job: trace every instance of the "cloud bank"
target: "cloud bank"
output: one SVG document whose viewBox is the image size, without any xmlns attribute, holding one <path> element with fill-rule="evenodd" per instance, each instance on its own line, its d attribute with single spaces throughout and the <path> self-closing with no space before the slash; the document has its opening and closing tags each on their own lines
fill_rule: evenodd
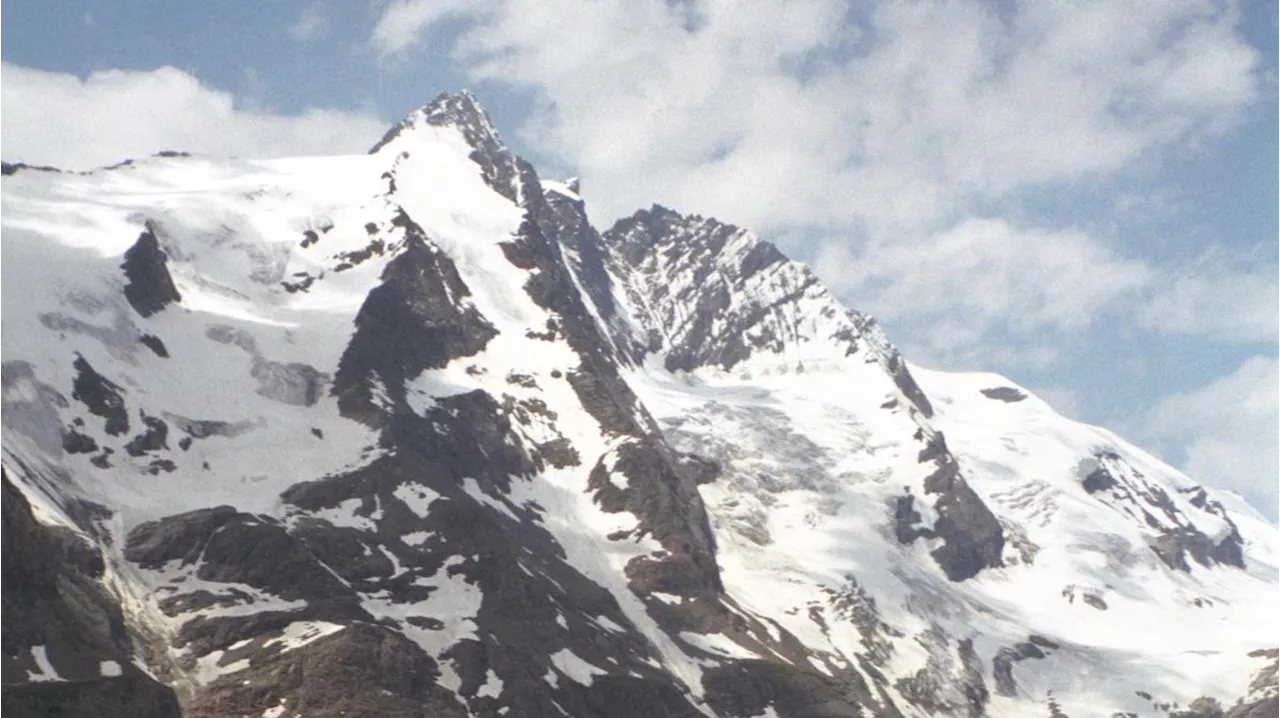
<svg viewBox="0 0 1280 718">
<path fill-rule="evenodd" d="M 293 116 L 237 107 L 233 95 L 207 87 L 189 73 L 168 66 L 150 71 L 104 70 L 82 79 L 73 75 L 35 70 L 4 62 L 0 90 L 4 110 L 2 124 L 4 159 L 82 170 L 170 149 L 217 156 L 267 157 L 310 154 L 337 154 L 366 151 L 388 125 L 373 113 L 314 108 Z"/>
</svg>

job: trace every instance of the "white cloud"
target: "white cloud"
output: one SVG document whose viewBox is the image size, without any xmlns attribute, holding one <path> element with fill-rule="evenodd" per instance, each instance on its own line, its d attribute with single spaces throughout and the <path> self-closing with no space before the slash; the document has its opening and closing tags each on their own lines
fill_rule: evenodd
<svg viewBox="0 0 1280 718">
<path fill-rule="evenodd" d="M 454 55 L 472 77 L 534 91 L 540 108 L 523 130 L 533 147 L 582 176 L 599 220 L 607 221 L 653 199 L 730 219 L 764 231 L 798 222 L 837 227 L 856 220 L 881 229 L 929 226 L 976 197 L 999 197 L 1028 185 L 1108 176 L 1151 149 L 1226 126 L 1257 95 L 1256 52 L 1235 33 L 1235 11 L 1217 0 L 1099 0 L 1071 3 L 920 2 L 851 7 L 839 1 L 730 3 L 608 0 L 584 4 L 567 0 L 495 0 L 467 5 L 426 0 L 397 0 L 383 9 L 372 39 L 384 54 L 402 53 L 443 17 L 462 16 L 468 21 Z"/>
<path fill-rule="evenodd" d="M 1232 373 L 1187 393 L 1172 395 L 1160 401 L 1147 415 L 1144 427 L 1147 437 L 1169 448 L 1172 455 L 1185 454 L 1181 468 L 1190 475 L 1209 484 L 1238 491 L 1268 517 L 1275 521 L 1277 508 L 1277 485 L 1280 469 L 1280 373 L 1276 357 L 1256 356 L 1244 362 Z"/>
<path fill-rule="evenodd" d="M 217 156 L 267 157 L 306 154 L 334 154 L 367 151 L 388 125 L 371 113 L 312 108 L 297 115 L 280 115 L 265 111 L 238 108 L 231 94 L 209 88 L 188 73 L 167 66 L 151 71 L 105 70 L 83 79 L 67 74 L 42 71 L 4 63 L 2 84 L 4 159 L 74 169 L 87 169 L 165 150 L 182 150 Z"/>
<path fill-rule="evenodd" d="M 298 18 L 286 30 L 294 41 L 303 42 L 318 38 L 328 30 L 328 19 L 324 5 L 320 3 L 313 3 L 304 7 Z"/>
<path fill-rule="evenodd" d="M 381 57 L 386 58 L 400 55 L 420 42 L 423 34 L 432 24 L 466 8 L 469 4 L 462 0 L 394 0 L 382 8 L 372 34 L 372 43 Z"/>
<path fill-rule="evenodd" d="M 887 321 L 904 327 L 901 337 L 930 359 L 945 364 L 989 364 L 994 359 L 1034 365 L 1046 364 L 1055 358 L 1048 344 L 1035 349 L 1019 341 L 1012 356 L 998 357 L 1003 337 L 1027 338 L 1049 332 L 1083 331 L 1101 315 L 1123 304 L 1150 283 L 1155 273 L 1145 262 L 1124 258 L 1083 232 L 1020 228 L 1004 220 L 974 219 L 916 242 L 874 242 L 858 256 L 833 243 L 827 243 L 814 262 L 816 272 L 840 295 L 858 297 L 856 304 Z"/>
<path fill-rule="evenodd" d="M 1170 272 L 1138 312 L 1138 320 L 1143 327 L 1162 333 L 1205 337 L 1225 341 L 1262 342 L 1276 343 L 1280 328 L 1280 290 L 1274 265 L 1267 272 L 1260 269 L 1265 263 L 1235 268 L 1212 254 L 1193 265 Z"/>
</svg>

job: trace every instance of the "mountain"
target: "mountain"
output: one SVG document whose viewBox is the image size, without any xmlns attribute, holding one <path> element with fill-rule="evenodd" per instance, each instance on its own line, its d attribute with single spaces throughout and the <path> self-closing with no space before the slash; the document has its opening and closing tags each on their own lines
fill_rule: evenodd
<svg viewBox="0 0 1280 718">
<path fill-rule="evenodd" d="M 810 271 L 745 229 L 654 205 L 601 230 L 591 226 L 576 183 L 545 180 L 506 147 L 473 96 L 448 94 L 406 117 L 367 156 L 215 161 L 174 152 L 81 174 L 6 163 L 3 182 L 3 709 L 10 716 L 718 716 L 722 718 L 876 716 L 1276 716 L 1278 530 L 1234 495 L 1205 488 L 1110 432 L 1063 418 L 1027 390 L 998 375 L 933 372 L 908 363 L 871 318 L 844 307 Z"/>
</svg>

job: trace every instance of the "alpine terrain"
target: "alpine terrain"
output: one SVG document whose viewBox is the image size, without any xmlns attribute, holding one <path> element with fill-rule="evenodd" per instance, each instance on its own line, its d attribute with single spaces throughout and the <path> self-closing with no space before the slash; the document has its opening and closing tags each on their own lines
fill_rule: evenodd
<svg viewBox="0 0 1280 718">
<path fill-rule="evenodd" d="M 1107 430 L 1071 421 L 1001 375 L 931 372 L 906 361 L 871 318 L 842 306 L 810 271 L 746 229 L 657 206 L 593 228 L 575 182 L 548 181 L 506 148 L 472 95 L 447 93 L 400 122 L 367 155 L 220 162 L 173 152 L 84 173 L 5 164 L 3 188 L 3 712 L 5 716 L 263 717 L 397 716 L 570 717 L 1163 716 L 1277 716 L 1277 529 L 1233 494 L 1207 489 Z"/>
</svg>

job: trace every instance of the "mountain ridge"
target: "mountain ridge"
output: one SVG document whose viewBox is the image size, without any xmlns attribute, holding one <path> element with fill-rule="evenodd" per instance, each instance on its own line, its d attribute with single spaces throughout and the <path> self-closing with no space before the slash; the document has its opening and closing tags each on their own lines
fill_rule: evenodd
<svg viewBox="0 0 1280 718">
<path fill-rule="evenodd" d="M 1237 618 L 1207 645 L 1194 632 L 1220 614 L 1271 625 L 1259 607 L 1274 596 L 1276 531 L 1123 442 L 1058 416 L 1014 383 L 911 368 L 871 319 L 841 306 L 809 271 L 745 229 L 655 206 L 596 231 L 574 186 L 545 180 L 507 148 L 472 94 L 444 94 L 397 124 L 366 156 L 221 163 L 173 155 L 82 174 L 90 189 L 6 165 L 4 233 L 5 270 L 4 466 L 36 517 L 80 536 L 104 567 L 85 574 L 121 612 L 129 640 L 79 651 L 57 637 L 5 650 L 5 709 L 76 704 L 93 685 L 117 681 L 103 665 L 134 666 L 161 691 L 171 685 L 183 715 L 686 715 L 759 716 L 1088 714 L 1097 707 L 1143 715 L 1212 715 L 1208 701 L 1227 703 L 1233 716 L 1274 706 L 1268 640 Z M 1126 629 L 1164 624 L 1188 627 L 1183 637 Z M 153 715 L 175 715 L 172 700 L 160 699 Z"/>
</svg>

